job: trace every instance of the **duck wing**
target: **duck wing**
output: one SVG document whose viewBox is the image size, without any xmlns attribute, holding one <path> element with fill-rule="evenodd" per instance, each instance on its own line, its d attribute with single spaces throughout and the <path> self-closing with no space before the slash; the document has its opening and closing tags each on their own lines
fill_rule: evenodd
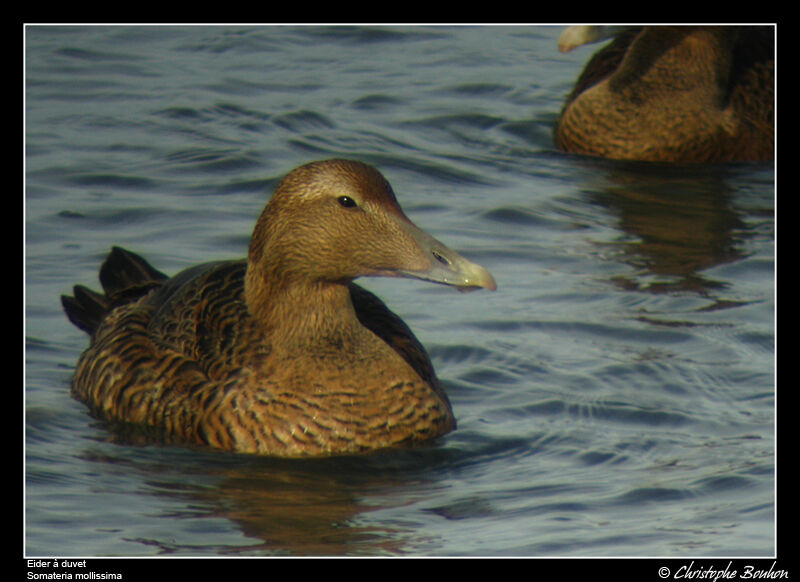
<svg viewBox="0 0 800 582">
<path fill-rule="evenodd" d="M 412 367 L 423 380 L 443 395 L 445 393 L 440 390 L 431 360 L 426 350 L 403 320 L 389 309 L 377 296 L 356 284 L 350 284 L 351 297 L 359 322 L 371 331 L 391 347 Z"/>
</svg>

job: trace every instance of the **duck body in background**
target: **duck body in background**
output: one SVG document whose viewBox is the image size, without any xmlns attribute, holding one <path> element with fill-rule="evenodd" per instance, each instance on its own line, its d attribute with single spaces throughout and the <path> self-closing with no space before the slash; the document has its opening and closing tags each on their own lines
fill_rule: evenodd
<svg viewBox="0 0 800 582">
<path fill-rule="evenodd" d="M 715 162 L 766 161 L 774 159 L 774 26 L 650 26 L 638 27 L 567 27 L 559 42 L 559 49 L 565 52 L 583 44 L 614 36 L 614 40 L 595 54 L 585 68 L 560 113 L 554 134 L 555 145 L 563 151 L 613 159 L 667 162 Z"/>
<path fill-rule="evenodd" d="M 496 287 L 491 275 L 416 227 L 403 213 L 388 183 L 377 170 L 358 161 L 330 160 L 300 166 L 283 179 L 255 225 L 247 259 L 198 265 L 169 278 L 135 254 L 115 246 L 99 271 L 103 294 L 76 285 L 74 295 L 61 298 L 70 321 L 91 335 L 90 345 L 78 361 L 72 391 L 97 416 L 117 426 L 155 434 L 164 442 L 194 443 L 232 451 L 290 457 L 359 453 L 426 440 L 450 432 L 456 425 L 452 409 L 425 350 L 408 327 L 375 296 L 352 282 L 358 276 L 395 276 L 419 278 L 467 289 Z"/>
</svg>

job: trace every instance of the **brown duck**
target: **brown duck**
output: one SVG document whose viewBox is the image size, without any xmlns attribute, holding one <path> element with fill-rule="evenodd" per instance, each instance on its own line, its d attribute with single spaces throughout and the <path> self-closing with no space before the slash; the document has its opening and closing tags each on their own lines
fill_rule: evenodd
<svg viewBox="0 0 800 582">
<path fill-rule="evenodd" d="M 583 44 L 616 35 L 613 41 L 590 60 L 564 105 L 555 129 L 555 144 L 564 151 L 616 159 L 674 162 L 724 162 L 773 160 L 774 154 L 774 27 L 700 26 L 649 26 L 644 28 L 579 26 L 566 28 L 559 41 L 560 51 L 565 52 Z"/>
<path fill-rule="evenodd" d="M 412 277 L 464 288 L 496 288 L 490 272 L 458 255 L 414 225 L 403 213 L 387 180 L 374 168 L 354 161 L 330 160 L 301 166 L 285 176 L 255 225 L 247 260 L 215 262 L 192 267 L 169 279 L 138 256 L 115 246 L 99 271 L 103 295 L 80 286 L 61 300 L 71 322 L 91 335 L 90 345 L 77 364 L 72 391 L 98 416 L 119 426 L 155 431 L 162 440 L 206 445 L 234 451 L 282 456 L 349 454 L 412 443 L 445 434 L 456 427 L 451 406 L 426 352 L 407 326 L 372 294 L 351 282 L 362 275 Z"/>
</svg>

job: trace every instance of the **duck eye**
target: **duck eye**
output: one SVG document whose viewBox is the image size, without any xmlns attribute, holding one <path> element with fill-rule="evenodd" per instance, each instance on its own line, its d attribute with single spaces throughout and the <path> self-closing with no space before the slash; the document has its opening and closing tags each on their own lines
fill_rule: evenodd
<svg viewBox="0 0 800 582">
<path fill-rule="evenodd" d="M 338 199 L 339 204 L 345 208 L 349 208 L 356 207 L 357 205 L 356 201 L 352 198 L 348 196 L 340 196 Z"/>
</svg>

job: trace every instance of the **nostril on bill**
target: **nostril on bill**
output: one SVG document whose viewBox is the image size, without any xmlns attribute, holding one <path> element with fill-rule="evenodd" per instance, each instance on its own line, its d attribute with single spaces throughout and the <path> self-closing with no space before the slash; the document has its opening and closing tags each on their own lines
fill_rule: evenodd
<svg viewBox="0 0 800 582">
<path fill-rule="evenodd" d="M 450 266 L 450 261 L 446 258 L 438 253 L 436 250 L 432 251 L 433 256 L 441 263 L 446 266 Z"/>
</svg>

